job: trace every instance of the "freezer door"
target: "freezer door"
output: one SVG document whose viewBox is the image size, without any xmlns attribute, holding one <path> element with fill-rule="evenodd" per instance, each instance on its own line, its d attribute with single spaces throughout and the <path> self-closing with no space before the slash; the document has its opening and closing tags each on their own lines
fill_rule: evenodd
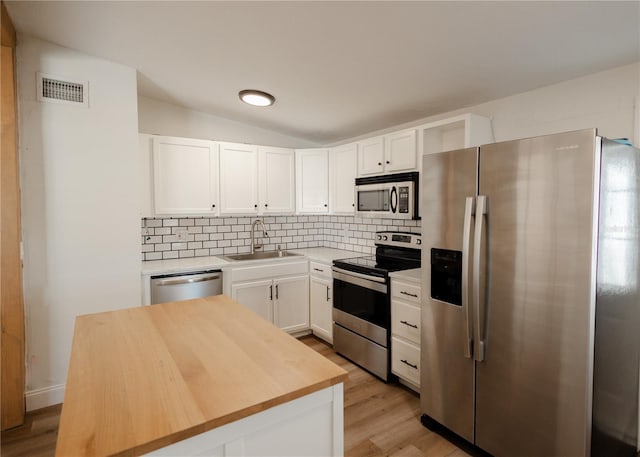
<svg viewBox="0 0 640 457">
<path fill-rule="evenodd" d="M 594 190 L 599 155 L 594 129 L 484 146 L 480 150 L 479 200 L 486 195 L 487 214 L 482 220 L 482 239 L 481 282 L 487 286 L 478 305 L 480 344 L 484 346 L 484 360 L 476 362 L 476 445 L 496 456 L 589 456 L 591 416 L 595 290 L 596 204 L 597 194 Z"/>
<path fill-rule="evenodd" d="M 467 235 L 471 232 L 473 219 L 471 213 L 477 190 L 477 148 L 473 148 L 435 154 L 425 155 L 423 159 L 421 199 L 422 231 L 422 282 L 423 286 L 421 318 L 422 322 L 421 343 L 421 404 L 423 413 L 469 441 L 473 442 L 474 424 L 474 366 L 471 343 L 472 318 L 462 282 L 463 276 L 470 271 L 461 267 L 469 264 L 470 246 L 464 247 L 465 219 Z"/>
<path fill-rule="evenodd" d="M 640 365 L 640 150 L 603 139 L 601 174 L 598 263 L 596 306 L 596 330 L 595 339 L 592 456 L 635 456 L 638 446 L 638 394 Z"/>
</svg>

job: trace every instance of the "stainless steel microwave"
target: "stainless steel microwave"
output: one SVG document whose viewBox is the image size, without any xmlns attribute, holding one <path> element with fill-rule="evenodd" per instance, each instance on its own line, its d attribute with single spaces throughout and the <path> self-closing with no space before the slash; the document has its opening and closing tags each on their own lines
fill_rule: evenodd
<svg viewBox="0 0 640 457">
<path fill-rule="evenodd" d="M 419 220 L 418 209 L 419 172 L 413 172 L 409 173 L 402 173 L 359 178 L 355 180 L 355 191 L 356 215 L 360 216 L 369 217 Z"/>
</svg>

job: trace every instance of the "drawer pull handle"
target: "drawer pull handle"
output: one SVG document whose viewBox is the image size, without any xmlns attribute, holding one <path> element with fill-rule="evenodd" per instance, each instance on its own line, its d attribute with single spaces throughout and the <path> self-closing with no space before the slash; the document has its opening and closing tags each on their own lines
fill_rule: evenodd
<svg viewBox="0 0 640 457">
<path fill-rule="evenodd" d="M 405 291 L 400 291 L 400 295 L 401 294 L 409 296 L 416 298 L 418 298 L 418 295 L 417 294 L 413 294 Z"/>
<path fill-rule="evenodd" d="M 320 272 L 324 272 L 324 271 L 323 269 L 315 268 L 316 267 L 312 268 L 316 271 Z"/>
<path fill-rule="evenodd" d="M 418 328 L 418 326 L 407 322 L 408 321 L 401 320 L 403 321 L 399 321 L 403 324 L 416 329 Z"/>
<path fill-rule="evenodd" d="M 326 286 L 326 301 L 328 302 L 330 300 L 329 293 L 329 286 Z"/>
<path fill-rule="evenodd" d="M 417 370 L 419 366 L 412 364 L 406 360 L 402 359 L 401 358 L 401 362 Z"/>
</svg>

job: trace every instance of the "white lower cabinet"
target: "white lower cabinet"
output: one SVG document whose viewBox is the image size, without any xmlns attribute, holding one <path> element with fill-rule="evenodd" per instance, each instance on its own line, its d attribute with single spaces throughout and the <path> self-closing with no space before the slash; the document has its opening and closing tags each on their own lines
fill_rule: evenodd
<svg viewBox="0 0 640 457">
<path fill-rule="evenodd" d="M 333 283 L 331 269 L 329 265 L 316 262 L 310 262 L 310 324 L 313 334 L 330 343 L 333 343 L 332 332 Z"/>
<path fill-rule="evenodd" d="M 272 296 L 273 290 L 273 280 L 264 280 L 245 282 L 232 285 L 232 298 L 246 306 L 250 309 L 255 312 L 268 321 L 273 322 L 274 313 Z"/>
<path fill-rule="evenodd" d="M 420 298 L 421 292 L 419 283 L 415 283 L 392 278 L 391 283 L 391 370 L 393 374 L 397 375 L 404 384 L 419 392 L 421 356 L 420 341 L 421 314 L 420 307 Z"/>
<path fill-rule="evenodd" d="M 240 303 L 246 306 L 261 316 L 289 333 L 301 332 L 309 329 L 309 284 L 308 267 L 306 259 L 304 261 L 290 262 L 264 263 L 258 265 L 233 267 L 224 270 L 223 278 L 224 284 L 224 292 Z"/>
<path fill-rule="evenodd" d="M 307 297 L 309 297 L 309 280 L 308 275 L 300 276 L 285 277 L 273 281 L 275 291 L 274 298 L 274 302 L 275 316 L 274 321 L 278 327 L 290 333 L 309 329 L 309 302 Z"/>
<path fill-rule="evenodd" d="M 326 388 L 218 427 L 176 443 L 153 451 L 144 455 L 155 456 L 213 456 L 217 457 L 230 456 L 315 456 L 319 457 L 344 455 L 344 394 L 343 383 Z"/>
</svg>

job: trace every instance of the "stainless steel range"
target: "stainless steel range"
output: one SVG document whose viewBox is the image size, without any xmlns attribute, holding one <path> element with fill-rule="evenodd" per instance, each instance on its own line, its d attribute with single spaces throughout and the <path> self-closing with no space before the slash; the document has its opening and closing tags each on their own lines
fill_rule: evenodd
<svg viewBox="0 0 640 457">
<path fill-rule="evenodd" d="M 334 261 L 333 268 L 334 295 L 333 300 L 333 343 L 336 351 L 385 381 L 389 381 L 390 371 L 390 289 L 389 272 L 419 268 L 421 263 L 421 234 L 402 232 L 376 232 L 376 256 L 350 258 Z"/>
</svg>

